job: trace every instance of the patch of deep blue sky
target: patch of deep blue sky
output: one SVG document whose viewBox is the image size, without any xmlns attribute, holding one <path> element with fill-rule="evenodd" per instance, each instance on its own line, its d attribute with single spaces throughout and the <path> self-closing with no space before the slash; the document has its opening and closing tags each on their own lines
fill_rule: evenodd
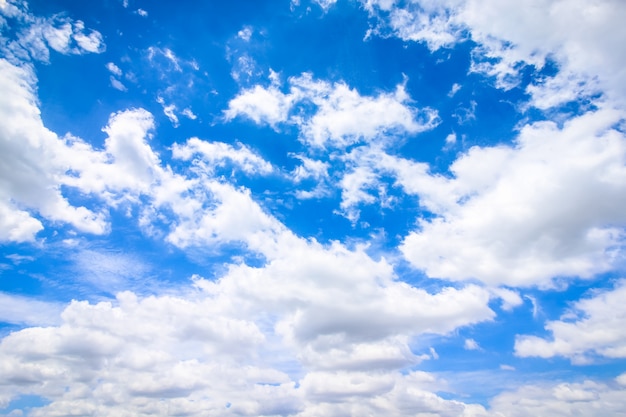
<svg viewBox="0 0 626 417">
<path fill-rule="evenodd" d="M 345 83 L 365 96 L 391 91 L 407 77 L 406 88 L 416 107 L 431 107 L 437 110 L 442 122 L 431 131 L 399 138 L 390 151 L 401 156 L 430 164 L 433 172 L 449 175 L 448 168 L 458 155 L 471 147 L 512 142 L 519 122 L 546 117 L 537 110 L 520 111 L 527 98 L 524 87 L 558 70 L 551 64 L 540 70 L 524 68 L 519 86 L 508 90 L 496 89 L 493 80 L 469 71 L 474 44 L 469 40 L 433 53 L 421 44 L 374 36 L 363 40 L 371 21 L 356 1 L 340 1 L 325 14 L 317 5 L 303 1 L 291 11 L 289 1 L 186 2 L 182 3 L 131 1 L 126 9 L 119 0 L 86 2 L 58 1 L 32 1 L 29 8 L 34 15 L 49 16 L 61 12 L 102 33 L 107 48 L 104 53 L 67 57 L 51 51 L 50 64 L 35 63 L 40 104 L 45 125 L 62 136 L 67 131 L 101 148 L 106 136 L 101 130 L 112 112 L 142 106 L 155 115 L 156 127 L 151 145 L 165 162 L 181 168 L 181 162 L 169 161 L 169 146 L 195 136 L 208 140 L 246 144 L 287 173 L 299 162 L 289 155 L 307 153 L 295 127 L 283 126 L 279 132 L 241 118 L 225 123 L 221 114 L 235 94 L 255 84 L 268 85 L 269 68 L 280 73 L 283 80 L 310 71 L 316 79 Z M 132 254 L 133 261 L 147 265 L 138 275 L 148 283 L 170 285 L 195 273 L 218 278 L 225 264 L 241 254 L 249 265 L 262 265 L 262 260 L 237 245 L 208 250 L 196 248 L 184 252 L 143 234 L 133 219 L 111 210 L 112 234 L 90 240 L 86 248 L 63 250 L 60 241 L 71 235 L 71 228 L 43 221 L 47 228 L 38 235 L 46 240 L 45 246 L 4 244 L 3 253 L 31 256 L 18 264 L 8 257 L 0 261 L 9 266 L 1 273 L 0 290 L 64 301 L 74 298 L 96 299 L 111 296 L 114 289 L 81 279 L 90 270 L 78 270 L 76 259 L 89 253 Z M 355 225 L 333 211 L 339 207 L 341 195 L 337 189 L 322 199 L 299 200 L 293 195 L 294 184 L 276 175 L 265 178 L 236 174 L 233 178 L 240 185 L 250 188 L 256 200 L 297 234 L 322 241 L 370 239 L 373 232 L 379 236 L 374 247 L 380 252 L 393 251 L 421 215 L 417 197 L 407 196 L 387 178 L 388 193 L 402 202 L 388 209 L 375 204 L 361 207 L 361 219 Z M 567 306 L 566 300 L 578 299 L 585 291 L 588 282 L 579 282 L 560 292 L 525 291 L 539 301 L 544 315 L 539 320 L 529 315 L 530 306 L 507 314 L 494 305 L 499 314 L 496 321 L 461 330 L 454 337 L 437 341 L 441 359 L 420 363 L 419 368 L 432 371 L 464 370 L 509 364 L 532 374 L 546 365 L 542 359 L 520 360 L 512 356 L 514 332 L 544 334 L 543 321 L 558 317 Z M 174 128 L 155 99 L 160 96 L 180 109 L 190 107 L 199 119 L 192 121 L 180 116 L 180 127 Z M 112 89 L 106 64 L 110 61 L 119 66 L 125 74 L 134 74 L 137 82 L 121 79 L 128 91 Z M 232 78 L 239 57 L 246 55 L 256 62 L 252 75 Z M 171 67 L 171 62 L 156 54 L 150 60 L 150 47 L 172 50 L 181 61 L 183 72 Z M 399 278 L 426 284 L 423 276 L 400 263 Z M 583 368 L 586 374 L 608 375 L 607 365 L 601 363 Z M 573 115 L 586 109 L 584 101 L 565 105 L 560 111 Z M 483 350 L 464 351 L 463 338 L 475 338 Z M 250 42 L 239 39 L 236 33 L 247 26 L 253 30 Z M 446 135 L 457 134 L 457 145 L 444 152 Z M 66 190 L 71 202 L 89 204 L 89 199 Z M 141 293 L 151 289 L 124 278 L 127 285 Z M 551 360 L 551 366 L 568 369 L 568 361 Z M 340 166 L 333 166 L 330 173 L 339 179 Z M 140 8 L 149 12 L 146 18 L 133 13 Z M 456 94 L 449 96 L 453 84 L 462 85 Z M 482 401 L 479 393 L 467 393 Z M 200 69 L 194 71 L 191 62 L 197 63 Z M 101 270 L 90 273 L 108 274 Z"/>
</svg>

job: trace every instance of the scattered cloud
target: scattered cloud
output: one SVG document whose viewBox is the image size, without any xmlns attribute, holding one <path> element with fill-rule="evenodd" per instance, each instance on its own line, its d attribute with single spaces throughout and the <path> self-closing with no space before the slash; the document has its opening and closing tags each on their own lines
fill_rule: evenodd
<svg viewBox="0 0 626 417">
<path fill-rule="evenodd" d="M 177 108 L 175 104 L 166 104 L 164 99 L 160 96 L 158 96 L 156 101 L 163 107 L 163 112 L 170 121 L 174 127 L 178 127 L 179 125 L 179 121 L 178 117 L 175 112 Z"/>
<path fill-rule="evenodd" d="M 128 90 L 126 86 L 121 82 L 117 79 L 115 77 L 111 76 L 110 79 L 111 86 L 115 89 L 123 92 Z"/>
<path fill-rule="evenodd" d="M 243 27 L 238 33 L 238 37 L 247 42 L 250 41 L 251 37 L 252 37 L 253 31 L 252 27 L 248 26 Z"/>
<path fill-rule="evenodd" d="M 464 343 L 464 349 L 467 350 L 481 350 L 481 349 L 478 343 L 473 339 L 466 339 Z"/>
<path fill-rule="evenodd" d="M 172 149 L 173 158 L 190 161 L 195 154 L 200 157 L 194 161 L 197 167 L 201 160 L 207 164 L 202 166 L 204 171 L 211 171 L 217 167 L 223 166 L 227 160 L 241 169 L 248 174 L 270 174 L 273 170 L 272 165 L 256 154 L 246 146 L 238 143 L 238 147 L 234 147 L 228 144 L 220 142 L 213 142 L 203 141 L 197 138 L 191 138 L 183 145 L 175 144 Z"/>
<path fill-rule="evenodd" d="M 60 138 L 44 126 L 39 115 L 33 84 L 35 76 L 28 67 L 18 67 L 0 58 L 0 71 L 3 75 L 1 82 L 4 93 L 0 97 L 0 109 L 5 118 L 0 129 L 0 145 L 4 162 L 0 167 L 0 181 L 2 185 L 0 193 L 0 210 L 2 214 L 0 222 L 0 240 L 21 241 L 29 241 L 34 239 L 36 234 L 43 229 L 42 218 L 69 223 L 81 231 L 98 234 L 104 233 L 107 227 L 103 214 L 90 210 L 85 207 L 72 205 L 61 193 L 60 186 L 67 177 L 67 165 L 77 153 L 82 153 L 85 148 L 84 144 L 71 138 Z M 26 211 L 31 209 L 36 215 Z M 89 157 L 88 153 L 83 155 Z"/>
<path fill-rule="evenodd" d="M 110 62 L 106 64 L 106 68 L 110 71 L 112 75 L 119 77 L 123 76 L 122 75 L 122 71 L 115 63 L 111 62 Z"/>
<path fill-rule="evenodd" d="M 476 43 L 473 70 L 496 77 L 499 87 L 510 88 L 521 81 L 520 68 L 528 64 L 541 70 L 551 60 L 555 60 L 559 67 L 558 73 L 544 82 L 532 84 L 527 90 L 532 96 L 532 104 L 542 108 L 554 107 L 569 101 L 581 99 L 601 91 L 611 100 L 624 105 L 623 99 L 626 95 L 623 67 L 626 62 L 626 55 L 617 43 L 626 36 L 621 20 L 626 16 L 626 6 L 619 1 L 603 0 L 591 4 L 581 1 L 576 6 L 564 1 L 540 0 L 524 0 L 511 5 L 496 1 L 450 0 L 439 2 L 409 2 L 401 4 L 384 0 L 362 0 L 364 7 L 375 21 L 368 35 L 396 36 L 407 41 L 423 42 L 432 50 L 448 47 L 470 38 Z M 607 29 L 613 34 L 608 41 L 603 34 Z"/>
<path fill-rule="evenodd" d="M 77 10 L 46 17 L 35 16 L 23 0 L 0 0 L 0 243 L 5 250 L 0 297 L 0 414 L 15 416 L 93 415 L 324 416 L 367 415 L 463 417 L 624 415 L 626 374 L 594 374 L 596 362 L 619 365 L 626 359 L 626 281 L 623 276 L 626 189 L 623 25 L 626 9 L 618 0 L 579 1 L 523 0 L 514 4 L 469 0 L 418 1 L 360 0 L 360 9 L 330 0 L 310 0 L 296 24 L 254 13 L 254 23 L 226 18 L 197 40 L 207 55 L 193 57 L 187 36 L 197 33 L 190 19 L 184 31 L 167 33 L 167 41 L 148 36 L 165 33 L 155 24 L 136 46 L 126 25 L 76 19 Z M 350 20 L 358 12 L 372 24 L 365 38 L 338 36 L 338 45 L 326 44 L 328 55 L 298 52 L 293 39 L 288 57 L 280 57 L 277 39 L 287 33 L 336 34 L 327 25 Z M 75 111 L 80 93 L 71 85 L 37 85 L 75 66 L 53 56 L 98 53 L 124 34 L 123 56 L 114 56 L 120 45 L 110 45 L 110 56 L 74 57 L 85 65 L 96 62 L 92 108 Z M 509 96 L 517 112 L 513 139 L 505 142 L 480 124 L 483 93 Z M 408 67 L 401 59 L 362 71 L 360 58 L 386 56 L 386 48 L 400 54 L 411 47 L 414 63 L 400 84 L 377 88 L 376 77 L 401 76 Z M 448 55 L 469 62 L 469 74 L 428 73 Z M 437 98 L 450 105 L 432 109 L 427 92 L 413 88 L 432 74 L 442 80 Z M 469 357 L 479 370 L 430 373 L 419 370 L 466 363 Z M 556 381 L 546 358 L 568 358 L 571 364 Z M 567 300 L 577 291 L 543 292 L 567 286 L 571 279 L 588 290 L 579 300 Z M 492 325 L 516 345 L 493 344 Z M 147 99 L 174 127 L 140 106 Z M 468 389 L 467 377 L 498 388 Z M 358 73 L 343 72 L 347 54 Z M 402 42 L 371 41 L 374 36 L 401 38 Z M 79 130 L 84 138 L 54 132 Z M 427 47 L 412 47 L 403 42 L 421 42 Z"/>
<path fill-rule="evenodd" d="M 180 113 L 184 116 L 191 120 L 195 120 L 197 119 L 197 115 L 192 112 L 191 108 L 186 108 Z"/>
<path fill-rule="evenodd" d="M 557 320 L 546 322 L 545 329 L 552 334 L 550 339 L 528 335 L 520 335 L 516 337 L 515 348 L 516 355 L 523 357 L 533 356 L 545 358 L 561 356 L 571 359 L 575 363 L 589 363 L 595 356 L 614 358 L 626 358 L 626 332 L 622 332 L 626 319 L 626 310 L 623 306 L 622 300 L 626 294 L 626 282 L 622 280 L 617 283 L 614 289 L 595 293 L 591 297 L 580 300 L 574 304 L 571 312 Z"/>
<path fill-rule="evenodd" d="M 361 96 L 358 92 L 342 82 L 333 84 L 313 79 L 311 74 L 306 73 L 289 79 L 289 93 L 282 93 L 274 83 L 268 89 L 258 85 L 242 92 L 230 102 L 225 114 L 226 120 L 231 120 L 238 116 L 245 116 L 257 123 L 265 123 L 275 128 L 281 123 L 294 124 L 300 129 L 302 141 L 314 147 L 323 148 L 329 146 L 342 148 L 361 141 L 369 141 L 396 133 L 416 134 L 434 128 L 439 122 L 437 112 L 429 108 L 420 109 L 410 106 L 411 101 L 403 85 L 398 85 L 393 93 L 381 93 L 374 97 Z M 313 103 L 316 107 L 313 112 L 308 112 L 305 107 L 306 103 Z"/>
<path fill-rule="evenodd" d="M 13 23 L 19 23 L 20 29 L 9 34 L 4 30 L 6 26 L 2 24 L 3 40 L 0 50 L 4 58 L 15 64 L 32 60 L 49 62 L 50 56 L 50 49 L 65 55 L 79 55 L 87 53 L 101 53 L 105 50 L 105 46 L 102 35 L 97 31 L 85 28 L 85 24 L 79 20 L 73 20 L 65 16 L 58 15 L 48 18 L 43 18 L 30 13 L 26 2 L 5 0 L 0 6 L 0 16 L 4 22 L 6 18 Z"/>
</svg>

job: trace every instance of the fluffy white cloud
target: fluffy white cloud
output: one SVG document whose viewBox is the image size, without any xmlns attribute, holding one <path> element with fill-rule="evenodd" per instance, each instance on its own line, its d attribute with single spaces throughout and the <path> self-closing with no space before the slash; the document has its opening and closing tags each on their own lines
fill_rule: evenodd
<svg viewBox="0 0 626 417">
<path fill-rule="evenodd" d="M 427 174 L 427 166 L 395 158 L 378 158 L 388 169 L 396 172 L 398 182 L 407 192 L 419 194 L 421 205 L 439 216 L 433 219 L 420 221 L 419 229 L 409 234 L 400 247 L 409 262 L 433 276 L 456 280 L 477 279 L 492 285 L 501 284 L 516 286 L 535 285 L 550 286 L 553 277 L 574 276 L 589 277 L 612 268 L 619 259 L 626 217 L 620 208 L 625 204 L 626 188 L 624 169 L 626 142 L 624 135 L 613 128 L 621 119 L 620 113 L 609 109 L 604 109 L 574 118 L 560 127 L 548 121 L 525 126 L 513 146 L 475 147 L 459 157 L 449 168 L 455 177 L 451 178 Z"/>
<path fill-rule="evenodd" d="M 70 138 L 60 139 L 42 124 L 33 90 L 34 76 L 28 67 L 18 67 L 1 58 L 0 62 L 1 88 L 4 93 L 0 97 L 0 112 L 2 119 L 0 126 L 0 155 L 3 162 L 0 166 L 0 210 L 4 214 L 0 223 L 0 240 L 10 240 L 21 241 L 32 240 L 37 232 L 43 229 L 42 222 L 27 210 L 33 210 L 40 216 L 47 219 L 69 223 L 80 230 L 92 233 L 103 233 L 106 229 L 106 224 L 102 213 L 96 213 L 84 207 L 74 207 L 61 193 L 60 186 L 67 175 L 73 153 L 81 152 L 85 145 Z"/>
<path fill-rule="evenodd" d="M 169 48 L 161 48 L 154 46 L 152 46 L 147 49 L 148 59 L 152 64 L 160 67 L 164 72 L 169 71 L 182 72 L 181 61 L 179 57 Z"/>
<path fill-rule="evenodd" d="M 258 85 L 250 89 L 244 91 L 229 102 L 229 108 L 225 112 L 225 116 L 228 121 L 240 115 L 244 115 L 252 120 L 256 123 L 266 123 L 274 127 L 279 123 L 287 121 L 290 109 L 292 105 L 292 97 L 281 92 L 278 88 L 273 85 L 267 88 Z"/>
<path fill-rule="evenodd" d="M 497 77 L 500 86 L 507 88 L 518 83 L 520 64 L 530 64 L 542 69 L 548 59 L 555 60 L 560 68 L 556 76 L 529 88 L 535 106 L 546 108 L 585 96 L 600 90 L 623 105 L 626 94 L 626 74 L 623 70 L 626 63 L 626 53 L 619 45 L 626 35 L 626 30 L 621 23 L 626 16 L 626 5 L 620 0 L 601 0 L 590 3 L 584 0 L 569 1 L 561 0 L 529 0 L 510 2 L 475 0 L 413 1 L 400 3 L 388 0 L 361 0 L 365 8 L 377 22 L 370 32 L 385 35 L 392 34 L 406 40 L 425 42 L 433 50 L 470 38 L 476 42 L 474 69 Z"/>
<path fill-rule="evenodd" d="M 436 111 L 428 108 L 418 109 L 410 105 L 411 101 L 402 84 L 392 93 L 381 93 L 374 97 L 362 96 L 355 90 L 344 83 L 330 83 L 313 79 L 311 74 L 306 73 L 289 79 L 289 93 L 283 93 L 274 82 L 268 89 L 258 85 L 249 90 L 245 90 L 231 100 L 225 114 L 227 121 L 242 114 L 257 123 L 266 123 L 275 128 L 281 123 L 288 123 L 298 126 L 303 142 L 316 147 L 323 148 L 328 146 L 342 148 L 357 142 L 368 141 L 400 133 L 414 134 L 434 128 L 439 121 Z M 316 108 L 312 111 L 305 109 L 312 104 Z"/>
<path fill-rule="evenodd" d="M 115 63 L 111 62 L 110 62 L 106 64 L 106 68 L 114 75 L 118 77 L 122 76 L 122 71 Z"/>
<path fill-rule="evenodd" d="M 283 338 L 286 344 L 308 368 L 371 369 L 405 366 L 422 360 L 410 352 L 407 336 L 425 333 L 446 334 L 456 328 L 492 318 L 494 314 L 487 305 L 491 295 L 485 290 L 471 285 L 460 289 L 446 288 L 434 295 L 396 280 L 391 265 L 384 260 L 374 261 L 360 249 L 351 252 L 338 243 L 325 247 L 314 241 L 307 242 L 288 233 L 277 236 L 276 248 L 268 252 L 266 243 L 258 249 L 266 256 L 267 264 L 260 269 L 242 265 L 231 268 L 228 274 L 215 283 L 203 280 L 196 283 L 206 291 L 217 296 L 216 303 L 224 306 L 232 314 L 240 314 L 244 317 L 265 316 L 274 317 L 275 332 Z"/>
<path fill-rule="evenodd" d="M 51 404 L 31 411 L 32 415 L 63 415 L 74 409 L 104 415 L 133 414 L 170 415 L 174 411 L 191 415 L 320 415 L 338 415 L 349 410 L 384 410 L 397 415 L 413 415 L 418 409 L 454 416 L 482 407 L 444 400 L 431 392 L 436 384 L 443 385 L 427 374 L 416 372 L 403 375 L 398 370 L 428 358 L 410 351 L 410 339 L 425 333 L 446 334 L 466 325 L 491 319 L 494 314 L 487 305 L 490 295 L 474 285 L 459 289 L 447 288 L 432 294 L 395 280 L 391 266 L 384 260 L 374 261 L 360 249 L 350 250 L 337 243 L 326 247 L 285 233 L 276 251 L 265 251 L 268 262 L 260 268 L 234 264 L 218 281 L 195 278 L 195 288 L 181 288 L 179 294 L 139 297 L 130 291 L 119 293 L 115 302 L 91 303 L 74 301 L 63 311 L 61 325 L 29 328 L 11 333 L 0 341 L 0 395 L 7 400 L 21 392 L 45 397 Z M 281 351 L 279 359 L 272 353 Z"/>
<path fill-rule="evenodd" d="M 33 415 L 65 415 L 71 410 L 110 415 L 127 415 L 145 413 L 156 415 L 171 415 L 172 410 L 197 415 L 258 415 L 271 404 L 282 413 L 293 411 L 293 399 L 280 400 L 293 391 L 293 383 L 282 372 L 257 367 L 250 363 L 249 356 L 253 348 L 264 340 L 255 323 L 210 314 L 214 310 L 210 299 L 197 300 L 172 297 L 151 297 L 139 300 L 131 293 L 120 293 L 115 306 L 110 303 L 89 304 L 85 302 L 72 302 L 63 313 L 63 325 L 55 327 L 25 329 L 5 337 L 0 344 L 3 395 L 26 391 L 52 400 L 50 405 L 33 411 Z"/>
<path fill-rule="evenodd" d="M 6 0 L 0 3 L 0 15 L 9 19 L 19 28 L 14 39 L 5 39 L 0 47 L 5 57 L 15 63 L 24 60 L 34 59 L 48 62 L 50 54 L 50 49 L 65 54 L 100 53 L 104 51 L 105 45 L 101 34 L 94 30 L 86 30 L 83 21 L 74 21 L 67 17 L 59 15 L 49 18 L 43 18 L 32 15 L 28 10 L 28 6 L 26 2 Z M 0 26 L 1 30 L 7 26 Z"/>
<path fill-rule="evenodd" d="M 626 309 L 623 302 L 626 292 L 626 281 L 621 280 L 613 290 L 596 293 L 591 297 L 577 301 L 573 306 L 572 311 L 566 314 L 559 320 L 546 322 L 545 329 L 551 333 L 550 339 L 526 335 L 516 337 L 515 348 L 516 355 L 523 357 L 535 356 L 546 358 L 557 356 L 569 357 L 574 363 L 585 363 L 592 360 L 594 356 L 602 356 L 612 358 L 626 358 Z"/>
<path fill-rule="evenodd" d="M 454 11 L 453 6 L 461 2 L 457 0 L 451 0 L 442 2 L 430 1 L 409 1 L 404 7 L 396 6 L 395 0 L 361 0 L 369 14 L 380 19 L 377 26 L 370 29 L 368 36 L 374 34 L 385 35 L 389 31 L 404 40 L 425 42 L 431 50 L 435 50 L 459 41 L 462 35 L 462 29 L 452 18 Z"/>
<path fill-rule="evenodd" d="M 106 210 L 95 212 L 85 207 L 73 205 L 63 194 L 62 187 L 69 187 L 96 198 L 113 207 L 123 204 L 135 204 L 143 196 L 154 203 L 143 208 L 142 221 L 148 230 L 162 214 L 161 209 L 178 216 L 165 222 L 166 229 L 173 228 L 172 242 L 182 242 L 186 224 L 200 235 L 204 229 L 198 226 L 198 222 L 209 222 L 209 218 L 223 220 L 230 217 L 230 222 L 220 224 L 220 230 L 239 230 L 237 238 L 245 236 L 247 229 L 242 229 L 234 212 L 216 205 L 217 201 L 235 202 L 249 197 L 231 187 L 208 181 L 206 187 L 195 178 L 189 178 L 173 173 L 169 167 L 162 165 L 159 156 L 148 143 L 154 124 L 152 114 L 142 109 L 133 109 L 112 114 L 108 124 L 103 130 L 107 135 L 102 151 L 95 149 L 80 139 L 68 135 L 61 139 L 43 125 L 34 93 L 35 77 L 28 67 L 19 67 L 0 59 L 3 94 L 0 98 L 0 107 L 3 119 L 0 129 L 0 142 L 2 163 L 0 167 L 0 213 L 0 240 L 31 241 L 43 228 L 43 220 L 65 222 L 82 231 L 100 234 L 105 233 L 108 227 Z M 271 166 L 243 148 L 238 151 L 224 147 L 225 154 L 219 158 L 231 158 L 241 164 L 245 170 L 256 168 L 263 172 L 270 170 Z M 180 152 L 185 149 L 201 154 L 206 150 L 201 143 L 192 141 L 186 146 L 174 147 Z M 219 162 L 204 155 L 207 164 Z M 209 203 L 216 212 L 204 211 Z M 216 198 L 210 204 L 211 193 Z M 188 191 L 194 189 L 196 194 L 191 195 Z"/>
<path fill-rule="evenodd" d="M 238 167 L 248 174 L 270 174 L 273 170 L 272 165 L 243 144 L 239 143 L 237 147 L 221 142 L 210 142 L 201 140 L 198 138 L 191 138 L 183 145 L 175 144 L 172 148 L 173 158 L 189 161 L 195 154 L 201 157 L 196 162 L 202 161 L 206 162 L 205 170 L 211 171 L 215 167 L 224 166 L 227 161 Z"/>
</svg>

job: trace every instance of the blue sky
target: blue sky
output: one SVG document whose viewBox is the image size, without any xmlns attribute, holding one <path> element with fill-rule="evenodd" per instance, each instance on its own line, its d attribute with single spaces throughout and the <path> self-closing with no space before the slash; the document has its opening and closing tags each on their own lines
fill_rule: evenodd
<svg viewBox="0 0 626 417">
<path fill-rule="evenodd" d="M 626 49 L 626 4 L 617 0 L 525 0 L 514 2 L 462 0 L 286 0 L 215 2 L 116 0 L 92 2 L 0 0 L 0 416 L 122 415 L 261 416 L 511 416 L 626 415 L 625 213 L 626 195 Z"/>
</svg>

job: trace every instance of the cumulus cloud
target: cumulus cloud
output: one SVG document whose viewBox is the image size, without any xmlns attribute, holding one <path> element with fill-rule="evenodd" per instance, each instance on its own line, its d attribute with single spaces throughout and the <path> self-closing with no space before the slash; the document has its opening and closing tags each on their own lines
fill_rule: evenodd
<svg viewBox="0 0 626 417">
<path fill-rule="evenodd" d="M 197 138 L 190 138 L 184 145 L 175 144 L 172 149 L 173 157 L 178 159 L 190 161 L 195 154 L 201 157 L 195 161 L 201 160 L 206 162 L 205 169 L 212 170 L 216 167 L 223 166 L 228 161 L 241 169 L 248 174 L 270 174 L 273 170 L 272 165 L 254 152 L 246 146 L 240 143 L 235 147 L 225 143 L 204 141 Z"/>
<path fill-rule="evenodd" d="M 193 288 L 182 288 L 179 294 L 140 297 L 129 291 L 119 293 L 115 301 L 96 303 L 73 301 L 63 310 L 61 325 L 23 329 L 6 336 L 0 344 L 1 394 L 8 399 L 22 391 L 48 398 L 51 404 L 31 411 L 36 415 L 64 414 L 70 409 L 112 414 L 119 411 L 165 415 L 175 409 L 193 415 L 248 415 L 271 414 L 336 415 L 352 410 L 387 409 L 391 414 L 413 413 L 420 408 L 455 415 L 477 407 L 443 399 L 431 393 L 435 378 L 419 371 L 401 375 L 397 370 L 428 358 L 410 351 L 410 338 L 426 333 L 446 334 L 461 326 L 492 319 L 494 313 L 488 308 L 489 293 L 473 285 L 460 289 L 447 288 L 434 295 L 395 280 L 391 265 L 384 260 L 374 261 L 360 249 L 352 251 L 337 243 L 328 247 L 284 233 L 275 251 L 259 246 L 269 260 L 264 266 L 232 265 L 225 275 L 213 281 L 195 277 Z M 284 371 L 271 353 L 280 350 L 282 362 L 291 358 L 300 369 L 294 373 Z"/>
<path fill-rule="evenodd" d="M 111 62 L 110 62 L 106 64 L 106 68 L 114 75 L 118 77 L 119 77 L 122 75 L 122 71 L 115 63 Z"/>
<path fill-rule="evenodd" d="M 407 236 L 400 248 L 406 257 L 415 267 L 425 270 L 429 275 L 457 280 L 478 279 L 489 284 L 550 286 L 553 277 L 573 276 L 588 277 L 611 269 L 619 259 L 619 249 L 623 244 L 623 229 L 626 219 L 619 209 L 625 202 L 624 161 L 626 150 L 625 136 L 613 127 L 621 120 L 620 113 L 608 108 L 571 119 L 561 127 L 551 122 L 540 122 L 525 126 L 513 146 L 475 147 L 459 157 L 450 167 L 453 178 L 428 174 L 426 165 L 395 159 L 387 167 L 396 172 L 398 182 L 407 192 L 418 194 L 422 205 L 439 216 L 433 219 L 420 221 L 418 229 Z"/>
<path fill-rule="evenodd" d="M 296 125 L 300 129 L 302 141 L 320 149 L 328 146 L 342 148 L 355 143 L 400 133 L 414 134 L 434 128 L 439 122 L 437 112 L 429 108 L 419 109 L 414 106 L 402 83 L 391 93 L 381 93 L 373 97 L 363 96 L 343 82 L 331 83 L 313 79 L 311 74 L 305 73 L 298 77 L 289 78 L 289 92 L 283 93 L 275 83 L 266 88 L 258 85 L 249 90 L 245 90 L 231 100 L 225 114 L 227 121 L 239 116 L 248 117 L 256 123 L 264 123 L 276 128 L 281 123 Z M 314 110 L 307 111 L 306 106 L 314 105 Z"/>
<path fill-rule="evenodd" d="M 622 280 L 616 284 L 614 289 L 593 294 L 590 298 L 586 298 L 578 301 L 573 305 L 572 310 L 563 316 L 560 320 L 546 322 L 545 328 L 551 335 L 550 339 L 528 335 L 521 335 L 516 337 L 515 354 L 521 357 L 537 357 L 548 358 L 556 356 L 561 356 L 569 358 L 575 363 L 587 363 L 597 356 L 612 358 L 622 358 L 626 357 L 626 323 L 626 309 L 623 305 L 623 301 L 626 294 L 626 281 Z"/>
<path fill-rule="evenodd" d="M 624 67 L 626 56 L 619 44 L 626 34 L 622 21 L 626 16 L 625 4 L 617 0 L 604 0 L 591 3 L 582 0 L 574 2 L 559 0 L 528 0 L 511 3 L 491 1 L 462 0 L 397 2 L 385 0 L 362 0 L 364 7 L 375 21 L 369 35 L 396 36 L 407 41 L 423 42 L 432 50 L 447 47 L 470 38 L 475 42 L 473 70 L 496 77 L 499 87 L 508 88 L 518 84 L 521 79 L 519 69 L 527 64 L 541 69 L 551 60 L 556 62 L 559 68 L 557 74 L 529 87 L 528 91 L 533 97 L 532 104 L 541 108 L 548 108 L 602 91 L 611 99 L 623 105 L 626 96 Z M 604 36 L 608 32 L 612 33 L 610 37 Z"/>
<path fill-rule="evenodd" d="M 0 67 L 2 89 L 4 93 L 0 98 L 0 107 L 3 119 L 0 129 L 0 144 L 3 163 L 0 167 L 0 210 L 4 215 L 0 221 L 0 240 L 26 241 L 34 239 L 36 233 L 44 228 L 41 219 L 27 210 L 32 210 L 40 216 L 55 221 L 67 222 L 82 231 L 99 234 L 106 230 L 106 223 L 103 214 L 94 212 L 82 206 L 77 207 L 71 204 L 61 193 L 60 186 L 66 174 L 73 153 L 82 152 L 83 144 L 70 138 L 60 139 L 42 124 L 33 90 L 34 74 L 26 67 L 18 67 L 1 58 Z"/>
<path fill-rule="evenodd" d="M 71 54 L 100 53 L 106 49 L 102 36 L 98 31 L 86 29 L 84 23 L 78 20 L 75 21 L 65 16 L 59 15 L 48 18 L 44 18 L 30 14 L 26 2 L 9 0 L 0 3 L 0 15 L 8 19 L 19 28 L 14 35 L 4 40 L 0 49 L 3 53 L 4 57 L 14 63 L 32 59 L 47 62 L 50 56 L 50 49 L 65 55 Z"/>
</svg>

